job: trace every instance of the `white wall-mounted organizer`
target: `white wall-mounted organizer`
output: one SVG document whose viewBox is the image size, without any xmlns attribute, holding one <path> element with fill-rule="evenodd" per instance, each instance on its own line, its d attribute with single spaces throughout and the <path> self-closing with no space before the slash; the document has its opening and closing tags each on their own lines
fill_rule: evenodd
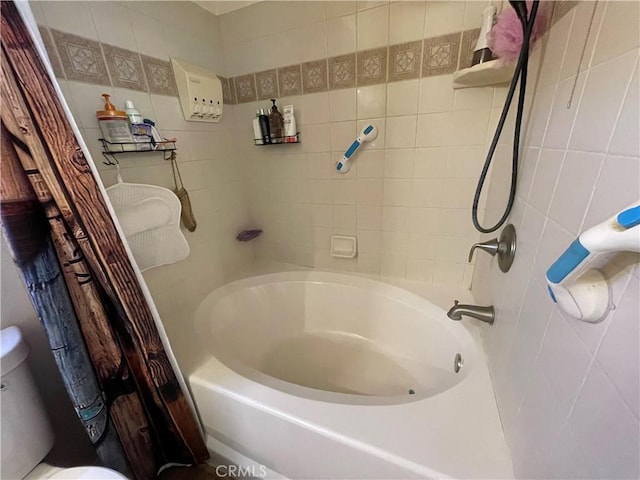
<svg viewBox="0 0 640 480">
<path fill-rule="evenodd" d="M 339 258 L 352 258 L 356 257 L 357 253 L 357 238 L 353 236 L 331 235 L 331 243 L 330 252 L 331 256 Z"/>
<path fill-rule="evenodd" d="M 600 271 L 593 268 L 594 262 L 600 255 L 615 252 L 640 252 L 640 201 L 603 222 L 582 233 L 563 253 L 546 272 L 549 295 L 562 311 L 569 316 L 587 322 L 596 323 L 602 320 L 613 307 L 608 281 Z"/>
<path fill-rule="evenodd" d="M 222 85 L 215 73 L 202 67 L 172 58 L 171 61 L 183 114 L 186 121 L 199 122 L 211 122 L 216 123 L 221 120 L 223 112 L 223 102 Z"/>
</svg>

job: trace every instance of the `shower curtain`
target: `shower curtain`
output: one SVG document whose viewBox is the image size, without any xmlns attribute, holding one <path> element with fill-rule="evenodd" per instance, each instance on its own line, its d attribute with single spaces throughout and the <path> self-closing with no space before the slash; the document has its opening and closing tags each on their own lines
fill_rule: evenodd
<svg viewBox="0 0 640 480">
<path fill-rule="evenodd" d="M 161 466 L 171 463 L 189 464 L 204 462 L 208 454 L 193 408 L 182 389 L 181 377 L 175 372 L 141 285 L 95 177 L 61 103 L 46 66 L 15 3 L 4 0 L 1 4 L 2 92 L 2 186 L 0 196 L 3 229 L 49 339 L 70 397 L 103 463 L 139 480 L 153 479 Z"/>
</svg>

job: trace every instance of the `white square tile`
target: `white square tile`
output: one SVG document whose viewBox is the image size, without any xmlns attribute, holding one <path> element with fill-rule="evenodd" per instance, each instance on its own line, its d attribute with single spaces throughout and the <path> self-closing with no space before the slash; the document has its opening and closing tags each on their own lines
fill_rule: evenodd
<svg viewBox="0 0 640 480">
<path fill-rule="evenodd" d="M 137 44 L 133 29 L 131 23 L 131 19 L 136 17 L 131 15 L 131 11 L 118 2 L 90 2 L 89 6 L 98 37 L 101 42 L 134 51 L 138 51 Z M 113 27 L 117 24 L 117 28 Z"/>
<path fill-rule="evenodd" d="M 452 80 L 451 75 L 440 75 L 436 76 L 431 76 L 420 79 L 419 113 L 431 113 L 446 112 L 452 110 L 454 99 L 454 91 L 451 87 Z"/>
<path fill-rule="evenodd" d="M 566 148 L 579 104 L 586 75 L 583 71 L 578 77 L 573 96 L 571 97 L 571 92 L 573 88 L 574 77 L 569 78 L 559 83 L 554 98 L 552 107 L 542 145 L 547 148 L 555 148 L 557 149 Z M 572 101 L 570 108 L 566 106 L 572 97 Z"/>
<path fill-rule="evenodd" d="M 412 180 L 406 179 L 386 179 L 384 182 L 384 205 L 393 206 L 412 206 Z"/>
<path fill-rule="evenodd" d="M 406 256 L 405 253 L 407 251 L 408 241 L 408 233 L 406 232 L 382 231 L 382 251 L 383 255 L 395 255 Z"/>
<path fill-rule="evenodd" d="M 640 431 L 637 419 L 632 415 L 620 396 L 598 364 L 594 362 L 569 418 L 569 423 L 589 469 L 596 478 L 637 478 L 640 474 Z"/>
<path fill-rule="evenodd" d="M 367 151 L 383 149 L 385 148 L 386 132 L 386 118 L 370 118 L 368 119 L 359 119 L 356 123 L 356 129 L 358 136 L 370 125 L 374 125 L 379 132 L 375 138 L 364 143 L 362 151 Z"/>
<path fill-rule="evenodd" d="M 330 109 L 329 104 L 329 92 L 319 92 L 321 93 L 306 94 L 302 96 L 302 106 L 299 111 L 295 111 L 296 123 L 300 125 L 307 125 L 324 124 L 328 122 Z"/>
<path fill-rule="evenodd" d="M 40 5 L 47 22 L 47 27 L 94 40 L 98 40 L 97 32 L 92 17 L 89 3 L 80 3 L 73 1 L 64 1 L 52 2 L 42 1 Z"/>
<path fill-rule="evenodd" d="M 358 178 L 383 178 L 384 174 L 384 158 L 385 150 L 363 150 L 358 153 L 358 165 L 357 174 Z"/>
<path fill-rule="evenodd" d="M 441 233 L 440 224 L 440 219 L 442 210 L 435 208 L 412 208 L 410 215 L 410 232 L 418 234 L 429 234 L 433 235 Z"/>
<path fill-rule="evenodd" d="M 382 242 L 381 231 L 377 230 L 362 230 L 358 229 L 357 233 L 358 241 L 358 248 L 359 252 L 374 253 L 379 254 L 381 251 L 381 246 Z"/>
<path fill-rule="evenodd" d="M 408 256 L 411 260 L 416 259 L 429 259 L 433 260 L 436 259 L 437 249 L 437 237 L 432 236 L 430 235 L 414 233 L 410 233 L 408 243 Z"/>
<path fill-rule="evenodd" d="M 477 180 L 473 179 L 448 179 L 443 182 L 438 182 L 441 186 L 442 196 L 441 205 L 445 208 L 471 208 L 474 193 L 477 185 Z"/>
<path fill-rule="evenodd" d="M 357 259 L 357 271 L 361 273 L 371 274 L 376 275 L 380 275 L 381 269 L 381 259 L 380 255 L 376 254 L 365 253 L 359 252 Z"/>
<path fill-rule="evenodd" d="M 604 159 L 604 154 L 593 154 L 569 151 L 564 159 L 549 211 L 549 216 L 570 232 L 578 235 L 594 188 Z"/>
<path fill-rule="evenodd" d="M 358 230 L 381 230 L 382 226 L 382 206 L 375 206 L 357 205 L 357 226 Z"/>
<path fill-rule="evenodd" d="M 569 479 L 579 479 L 592 478 L 582 454 L 576 442 L 575 437 L 567 423 L 565 423 L 563 428 L 555 442 L 551 445 L 548 456 L 543 458 L 543 466 L 546 478 Z"/>
<path fill-rule="evenodd" d="M 357 179 L 357 205 L 382 205 L 383 199 L 383 179 Z"/>
<path fill-rule="evenodd" d="M 355 205 L 357 196 L 357 185 L 355 180 L 347 179 L 342 180 L 331 180 L 332 192 L 332 200 L 334 204 Z"/>
<path fill-rule="evenodd" d="M 636 202 L 640 196 L 640 163 L 637 158 L 625 157 L 606 157 L 594 191 L 584 223 L 584 228 L 589 228 L 607 219 L 628 206 Z"/>
<path fill-rule="evenodd" d="M 436 113 L 420 115 L 418 117 L 416 140 L 416 145 L 420 147 L 436 147 L 448 145 L 451 134 L 451 114 L 447 112 L 445 113 Z"/>
<path fill-rule="evenodd" d="M 597 64 L 627 52 L 640 46 L 640 22 L 637 21 L 640 17 L 640 3 L 636 2 L 613 1 L 606 3 L 606 8 L 598 36 L 592 60 L 593 65 Z"/>
<path fill-rule="evenodd" d="M 360 51 L 386 46 L 388 44 L 389 14 L 389 5 L 386 4 L 372 9 L 357 12 L 357 50 Z"/>
<path fill-rule="evenodd" d="M 387 148 L 406 148 L 415 146 L 416 142 L 416 123 L 417 117 L 413 115 L 408 116 L 392 117 L 387 119 L 385 144 Z"/>
<path fill-rule="evenodd" d="M 435 260 L 418 258 L 409 258 L 407 263 L 406 276 L 407 280 L 428 283 L 432 283 L 435 266 Z"/>
<path fill-rule="evenodd" d="M 418 100 L 420 79 L 387 83 L 387 116 L 395 116 L 417 114 L 418 110 Z"/>
<path fill-rule="evenodd" d="M 433 277 L 433 283 L 437 285 L 456 286 L 460 286 L 462 283 L 464 272 L 464 264 L 461 264 L 436 260 L 435 263 Z"/>
<path fill-rule="evenodd" d="M 412 182 L 412 206 L 416 207 L 435 208 L 442 206 L 442 199 L 444 195 L 442 181 L 435 179 L 414 179 Z"/>
<path fill-rule="evenodd" d="M 386 83 L 381 85 L 365 86 L 361 86 L 357 88 L 357 118 L 373 118 L 386 116 L 386 103 L 387 87 Z"/>
<path fill-rule="evenodd" d="M 640 303 L 640 285 L 636 279 L 632 278 L 627 286 L 625 294 L 613 315 L 611 324 L 597 353 L 597 360 L 630 409 L 637 419 L 640 418 L 640 372 L 638 359 L 640 331 L 638 320 L 638 307 Z"/>
<path fill-rule="evenodd" d="M 325 205 L 317 205 L 313 204 L 315 205 L 311 205 L 311 225 L 314 227 L 333 227 L 332 209 L 332 205 L 329 204 Z"/>
<path fill-rule="evenodd" d="M 557 310 L 552 314 L 550 323 L 540 354 L 539 363 L 556 400 L 556 405 L 564 419 L 568 415 L 593 359 L 591 354 L 568 324 L 560 312 Z"/>
<path fill-rule="evenodd" d="M 357 136 L 356 129 L 356 125 L 355 121 L 345 121 L 347 122 L 332 123 L 330 124 L 331 134 L 331 151 L 344 152 L 353 142 Z"/>
<path fill-rule="evenodd" d="M 605 152 L 607 148 L 624 95 L 638 58 L 638 52 L 634 51 L 617 58 L 598 65 L 590 70 L 583 92 L 574 127 L 569 144 L 572 149 L 587 151 Z M 598 118 L 598 122 L 593 122 L 594 118 Z"/>
<path fill-rule="evenodd" d="M 352 14 L 331 19 L 326 21 L 327 43 L 327 52 L 329 57 L 341 55 L 356 51 L 356 15 Z M 326 2 L 329 3 L 340 3 L 338 2 Z"/>
<path fill-rule="evenodd" d="M 639 75 L 640 67 L 636 65 L 635 72 L 629 85 L 619 118 L 616 123 L 614 133 L 609 150 L 610 153 L 618 155 L 635 156 L 640 156 L 640 115 L 638 112 L 638 106 L 640 103 L 640 79 Z"/>
<path fill-rule="evenodd" d="M 482 87 L 480 88 L 471 88 L 459 89 L 454 91 L 454 101 L 453 110 L 459 110 L 488 109 L 492 107 L 494 92 L 494 87 Z"/>
<path fill-rule="evenodd" d="M 356 229 L 356 206 L 340 205 L 333 205 L 333 224 L 334 228 L 341 228 Z"/>
<path fill-rule="evenodd" d="M 333 167 L 329 154 L 330 153 L 310 153 L 307 158 L 309 178 L 314 179 L 329 179 L 331 176 L 331 171 Z"/>
<path fill-rule="evenodd" d="M 425 38 L 434 37 L 449 33 L 457 32 L 462 30 L 465 16 L 465 8 L 466 2 L 436 1 L 428 1 L 426 6 L 425 27 L 424 34 Z"/>
<path fill-rule="evenodd" d="M 451 124 L 450 145 L 484 145 L 487 134 L 487 130 L 490 113 L 488 109 L 475 109 L 477 110 L 455 111 L 451 114 Z"/>
<path fill-rule="evenodd" d="M 332 203 L 331 180 L 310 180 L 308 183 L 309 192 L 309 196 L 308 196 L 310 203 L 319 204 L 328 204 Z"/>
<path fill-rule="evenodd" d="M 548 209 L 563 162 L 564 152 L 560 150 L 553 150 L 543 149 L 538 159 L 536 171 L 533 179 L 529 199 L 530 203 L 541 212 L 546 214 Z"/>
<path fill-rule="evenodd" d="M 597 38 L 596 32 L 599 30 L 605 8 L 605 4 L 592 2 L 582 2 L 577 5 L 573 12 L 570 12 L 567 16 L 573 17 L 571 28 L 566 45 L 566 49 L 560 74 L 560 79 L 565 79 L 575 76 L 584 49 L 584 55 L 583 60 L 580 66 L 580 71 L 584 71 L 590 66 L 590 62 Z M 591 34 L 587 35 L 591 23 Z M 593 14 L 593 22 L 591 20 Z"/>
<path fill-rule="evenodd" d="M 356 93 L 355 89 L 345 89 L 341 90 L 336 90 L 329 92 L 330 112 L 330 118 L 331 122 L 338 122 L 356 119 Z"/>
<path fill-rule="evenodd" d="M 419 1 L 402 1 L 400 2 L 395 2 L 390 5 L 389 38 L 389 44 L 397 44 L 423 39 L 425 12 L 425 2 Z"/>
<path fill-rule="evenodd" d="M 383 254 L 381 261 L 381 273 L 383 277 L 396 278 L 405 278 L 406 276 L 407 256 L 388 254 Z"/>
<path fill-rule="evenodd" d="M 414 149 L 394 149 L 394 150 L 385 150 L 385 163 L 384 170 L 385 178 L 412 178 L 413 174 L 413 170 L 415 151 Z"/>
<path fill-rule="evenodd" d="M 386 206 L 383 208 L 382 225 L 382 231 L 401 232 L 408 232 L 409 228 L 409 221 L 410 207 L 392 207 Z"/>
<path fill-rule="evenodd" d="M 356 12 L 356 4 L 355 0 L 346 0 L 342 1 L 326 1 L 326 16 L 328 19 L 346 15 L 352 14 Z"/>
<path fill-rule="evenodd" d="M 414 178 L 446 178 L 448 167 L 448 154 L 449 150 L 443 147 L 432 147 L 430 148 L 420 148 L 416 149 L 414 164 Z"/>
</svg>

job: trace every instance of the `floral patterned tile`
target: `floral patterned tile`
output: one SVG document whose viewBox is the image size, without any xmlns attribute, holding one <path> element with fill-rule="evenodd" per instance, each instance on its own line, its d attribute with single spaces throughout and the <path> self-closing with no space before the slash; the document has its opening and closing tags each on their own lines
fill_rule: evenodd
<svg viewBox="0 0 640 480">
<path fill-rule="evenodd" d="M 303 63 L 302 66 L 303 93 L 306 94 L 319 92 L 327 90 L 327 59 Z"/>
<path fill-rule="evenodd" d="M 174 76 L 170 62 L 143 55 L 140 55 L 143 67 L 146 77 L 150 93 L 171 96 L 178 96 L 177 89 Z"/>
<path fill-rule="evenodd" d="M 258 100 L 264 100 L 278 97 L 278 86 L 277 73 L 276 69 L 255 73 Z"/>
<path fill-rule="evenodd" d="M 148 91 L 139 54 L 135 52 L 106 44 L 102 44 L 103 49 L 106 62 L 111 78 L 113 86 L 126 88 L 141 91 Z"/>
<path fill-rule="evenodd" d="M 237 97 L 237 103 L 245 103 L 252 102 L 257 100 L 256 92 L 255 77 L 253 73 L 244 75 L 233 78 Z"/>
<path fill-rule="evenodd" d="M 293 65 L 277 69 L 277 73 L 279 86 L 280 95 L 285 96 L 293 96 L 302 94 L 302 86 L 301 65 Z"/>
<path fill-rule="evenodd" d="M 462 33 L 462 41 L 460 53 L 459 65 L 459 69 L 467 68 L 471 66 L 473 58 L 474 50 L 478 40 L 480 33 L 480 28 L 476 29 L 468 30 Z"/>
<path fill-rule="evenodd" d="M 226 104 L 236 104 L 235 98 L 235 94 L 232 98 L 231 91 L 231 86 L 232 80 L 221 76 L 217 76 L 221 82 L 222 86 L 223 98 L 223 102 Z"/>
<path fill-rule="evenodd" d="M 387 79 L 387 47 L 375 49 L 357 53 L 357 82 L 358 86 L 362 86 L 386 83 Z"/>
<path fill-rule="evenodd" d="M 461 33 L 459 32 L 436 37 L 430 38 L 424 40 L 422 73 L 422 77 L 453 73 L 457 68 Z"/>
<path fill-rule="evenodd" d="M 235 85 L 234 80 L 233 78 L 228 78 L 229 92 L 231 100 L 231 104 L 236 104 L 238 103 Z"/>
<path fill-rule="evenodd" d="M 54 72 L 55 76 L 60 78 L 64 78 L 64 72 L 55 46 L 48 29 L 39 25 L 39 31 L 48 56 Z"/>
<path fill-rule="evenodd" d="M 51 32 L 58 51 L 64 72 L 67 79 L 102 85 L 111 85 L 102 53 L 100 44 L 96 41 L 52 29 Z"/>
<path fill-rule="evenodd" d="M 389 47 L 389 82 L 396 81 L 419 78 L 421 73 L 422 53 L 422 41 L 416 41 L 398 45 L 393 45 Z"/>
<path fill-rule="evenodd" d="M 356 55 L 354 53 L 335 57 L 328 59 L 329 77 L 329 87 L 331 90 L 355 87 L 356 83 Z"/>
</svg>

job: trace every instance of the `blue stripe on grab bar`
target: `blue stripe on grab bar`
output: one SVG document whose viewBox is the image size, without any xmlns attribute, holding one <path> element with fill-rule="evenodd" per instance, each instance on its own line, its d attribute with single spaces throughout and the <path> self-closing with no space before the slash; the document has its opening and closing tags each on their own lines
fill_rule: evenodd
<svg viewBox="0 0 640 480">
<path fill-rule="evenodd" d="M 548 280 L 553 283 L 558 284 L 563 280 L 589 256 L 590 252 L 576 239 L 554 263 L 547 271 L 546 275 Z"/>
<path fill-rule="evenodd" d="M 345 158 L 350 158 L 360 145 L 360 142 L 357 140 L 353 142 L 353 143 L 344 154 Z"/>
<path fill-rule="evenodd" d="M 622 212 L 617 215 L 617 221 L 619 225 L 626 229 L 628 229 L 640 225 L 640 205 L 628 209 Z"/>
</svg>

